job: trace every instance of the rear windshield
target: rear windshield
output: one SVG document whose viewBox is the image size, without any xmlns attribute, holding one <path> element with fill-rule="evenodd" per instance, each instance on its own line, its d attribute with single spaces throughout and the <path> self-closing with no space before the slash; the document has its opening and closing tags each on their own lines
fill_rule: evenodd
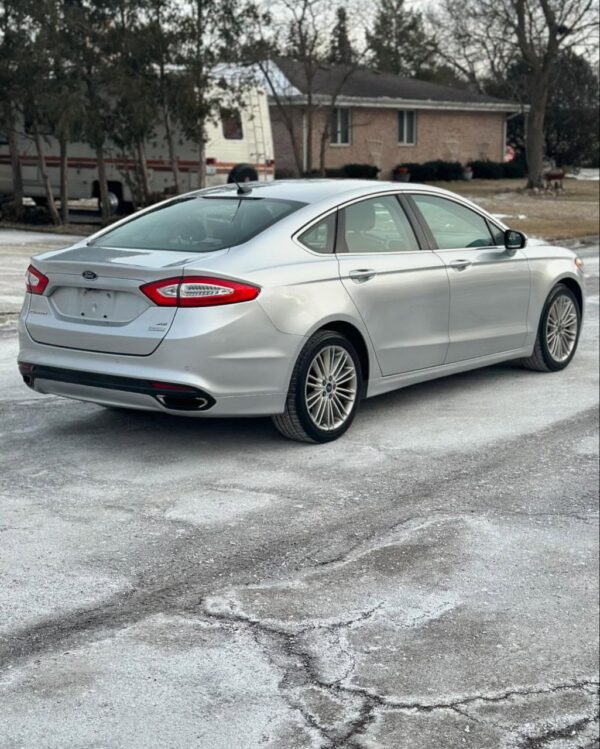
<svg viewBox="0 0 600 749">
<path fill-rule="evenodd" d="M 207 197 L 189 198 L 173 202 L 132 220 L 93 240 L 88 244 L 115 248 L 165 250 L 197 252 L 211 252 L 244 243 L 281 219 L 306 205 L 302 202 L 268 198 L 242 197 Z"/>
</svg>

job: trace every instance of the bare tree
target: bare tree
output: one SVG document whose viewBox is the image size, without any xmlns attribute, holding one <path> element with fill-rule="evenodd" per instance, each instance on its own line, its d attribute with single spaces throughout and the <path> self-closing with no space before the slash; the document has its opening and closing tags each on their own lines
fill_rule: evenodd
<svg viewBox="0 0 600 749">
<path fill-rule="evenodd" d="M 19 75 L 24 44 L 24 9 L 16 0 L 6 1 L 0 4 L 0 90 L 4 93 L 0 98 L 0 124 L 7 136 L 11 165 L 15 217 L 20 220 L 23 214 L 23 183 L 17 134 L 17 123 L 19 119 L 19 112 L 16 103 L 22 98 L 22 81 Z"/>
<path fill-rule="evenodd" d="M 169 71 L 175 61 L 177 46 L 180 40 L 180 34 L 178 30 L 179 10 L 173 0 L 150 0 L 149 4 L 150 18 L 148 25 L 148 32 L 155 51 L 155 58 L 157 69 L 157 88 L 172 174 L 175 194 L 180 193 L 180 176 L 176 151 L 173 121 L 174 97 L 170 89 L 173 76 Z"/>
<path fill-rule="evenodd" d="M 432 18 L 438 30 L 439 54 L 480 90 L 485 89 L 485 80 L 505 78 L 510 65 L 519 59 L 525 63 L 525 88 L 529 107 L 526 141 L 528 165 L 528 188 L 541 187 L 544 140 L 544 121 L 553 72 L 560 51 L 580 49 L 591 41 L 598 27 L 598 6 L 596 0 L 444 0 L 441 9 Z"/>
<path fill-rule="evenodd" d="M 297 171 L 310 173 L 318 166 L 319 173 L 324 175 L 326 148 L 330 135 L 330 122 L 344 87 L 360 66 L 365 54 L 355 51 L 343 65 L 330 66 L 332 47 L 336 40 L 331 5 L 327 0 L 280 0 L 277 9 L 278 22 L 269 27 L 271 35 L 255 48 L 259 52 L 256 61 L 281 121 L 288 134 Z M 301 80 L 301 91 L 287 80 L 284 69 L 288 60 L 293 65 Z M 318 155 L 314 152 L 318 143 Z"/>
<path fill-rule="evenodd" d="M 185 135 L 196 143 L 198 148 L 198 187 L 206 187 L 206 146 L 208 138 L 208 124 L 217 122 L 223 105 L 233 98 L 240 98 L 247 88 L 248 82 L 239 69 L 240 51 L 245 48 L 245 37 L 255 15 L 254 5 L 248 0 L 195 0 L 189 3 L 179 22 L 182 37 L 181 48 L 176 58 L 181 70 L 176 86 L 177 92 L 176 114 Z"/>
</svg>

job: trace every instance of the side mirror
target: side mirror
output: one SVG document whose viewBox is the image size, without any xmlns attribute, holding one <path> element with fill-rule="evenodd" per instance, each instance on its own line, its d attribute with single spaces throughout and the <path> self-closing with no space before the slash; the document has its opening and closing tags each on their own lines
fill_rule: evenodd
<svg viewBox="0 0 600 749">
<path fill-rule="evenodd" d="M 525 234 L 516 230 L 509 229 L 504 232 L 504 242 L 506 250 L 510 253 L 513 253 L 520 249 L 523 249 L 527 243 L 527 238 Z"/>
</svg>

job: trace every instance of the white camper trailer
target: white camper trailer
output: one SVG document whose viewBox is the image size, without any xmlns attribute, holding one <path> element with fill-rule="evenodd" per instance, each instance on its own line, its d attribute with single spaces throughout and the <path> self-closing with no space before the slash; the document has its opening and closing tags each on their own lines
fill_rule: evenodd
<svg viewBox="0 0 600 749">
<path fill-rule="evenodd" d="M 208 141 L 206 147 L 207 185 L 211 186 L 225 183 L 234 176 L 239 181 L 257 180 L 266 181 L 272 180 L 274 175 L 273 145 L 267 97 L 263 89 L 257 87 L 249 90 L 244 97 L 244 105 L 237 111 L 226 109 L 216 123 L 208 123 Z M 86 143 L 70 143 L 68 153 L 68 191 L 70 200 L 99 198 L 98 172 L 95 151 Z M 110 141 L 105 148 L 107 180 L 113 210 L 127 213 L 134 201 L 130 186 L 135 166 L 132 156 L 124 154 Z M 174 193 L 173 174 L 163 127 L 157 125 L 154 136 L 145 145 L 150 192 L 158 194 Z M 24 130 L 18 137 L 20 159 L 25 196 L 42 203 L 45 196 L 33 137 Z M 198 145 L 185 138 L 181 132 L 175 130 L 175 137 L 180 193 L 198 188 Z M 44 141 L 45 159 L 55 197 L 59 198 L 59 143 L 54 137 L 46 137 Z M 8 140 L 0 132 L 0 195 L 12 192 L 12 176 Z"/>
</svg>

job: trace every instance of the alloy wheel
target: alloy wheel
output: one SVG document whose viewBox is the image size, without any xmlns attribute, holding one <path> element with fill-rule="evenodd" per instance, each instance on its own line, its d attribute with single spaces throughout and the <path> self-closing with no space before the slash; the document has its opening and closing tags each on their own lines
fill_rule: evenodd
<svg viewBox="0 0 600 749">
<path fill-rule="evenodd" d="M 357 395 L 357 385 L 358 381 L 355 363 L 347 350 L 341 346 L 331 345 L 323 348 L 315 355 L 308 369 L 305 387 L 305 401 L 310 418 L 317 427 L 325 431 L 333 431 L 342 426 L 351 414 Z"/>
<path fill-rule="evenodd" d="M 561 293 L 553 302 L 548 313 L 546 325 L 546 340 L 549 353 L 556 362 L 564 362 L 569 358 L 576 344 L 579 324 L 577 310 L 574 303 L 568 296 Z"/>
</svg>

